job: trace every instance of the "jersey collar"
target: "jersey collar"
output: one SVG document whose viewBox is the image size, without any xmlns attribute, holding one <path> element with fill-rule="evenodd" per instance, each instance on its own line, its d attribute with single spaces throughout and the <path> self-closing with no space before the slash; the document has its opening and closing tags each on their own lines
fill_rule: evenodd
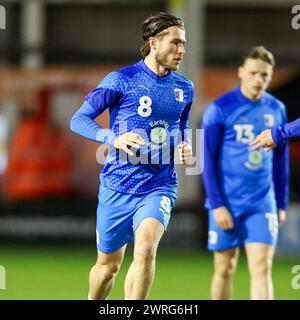
<svg viewBox="0 0 300 320">
<path fill-rule="evenodd" d="M 256 100 L 252 100 L 245 96 L 241 91 L 241 87 L 238 87 L 236 90 L 236 92 L 238 99 L 246 104 L 250 104 L 254 106 L 260 105 L 263 101 L 265 96 L 265 93 L 263 93 L 260 99 Z"/>
<path fill-rule="evenodd" d="M 148 67 L 144 62 L 145 61 L 141 59 L 137 64 L 143 71 L 156 80 L 163 80 L 167 79 L 171 75 L 172 71 L 168 71 L 166 75 L 162 76 L 160 76 L 158 75 L 149 68 Z"/>
</svg>

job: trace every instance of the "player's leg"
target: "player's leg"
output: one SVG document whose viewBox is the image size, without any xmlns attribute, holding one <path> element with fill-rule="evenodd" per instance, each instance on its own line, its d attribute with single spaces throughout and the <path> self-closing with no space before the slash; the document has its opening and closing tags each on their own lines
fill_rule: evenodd
<svg viewBox="0 0 300 320">
<path fill-rule="evenodd" d="M 123 260 L 126 247 L 126 244 L 123 247 L 113 253 L 104 253 L 98 250 L 98 257 L 95 265 L 91 269 L 89 275 L 89 299 L 94 300 L 102 300 L 106 298 L 110 292 L 113 286 L 115 278 L 119 270 Z"/>
<path fill-rule="evenodd" d="M 272 278 L 272 265 L 274 253 L 274 247 L 270 245 L 261 243 L 250 243 L 245 246 L 248 262 L 248 266 L 251 278 L 250 283 L 250 294 L 252 300 L 272 300 L 274 297 Z"/>
<path fill-rule="evenodd" d="M 140 224 L 135 233 L 134 259 L 128 271 L 125 282 L 125 299 L 129 300 L 144 299 L 147 297 L 154 279 L 155 269 L 155 263 L 157 248 L 160 240 L 164 232 L 164 227 L 160 221 L 152 218 L 145 218 Z"/>
<path fill-rule="evenodd" d="M 136 204 L 131 195 L 126 195 L 104 187 L 101 187 L 98 197 L 99 201 L 97 211 L 97 228 L 96 226 L 98 256 L 96 264 L 92 268 L 90 272 L 89 282 L 90 286 L 89 297 L 92 299 L 105 299 L 109 293 L 113 286 L 115 278 L 122 263 L 127 243 L 133 241 L 132 222 L 132 218 Z"/>
<path fill-rule="evenodd" d="M 214 251 L 214 272 L 211 285 L 211 298 L 214 300 L 227 300 L 231 298 L 233 289 L 232 286 L 232 282 L 233 276 L 237 266 L 239 250 L 238 248 L 222 251 Z"/>
<path fill-rule="evenodd" d="M 271 274 L 272 272 L 272 264 L 278 233 L 278 219 L 276 214 L 267 213 L 265 214 L 255 214 L 248 217 L 247 216 L 245 225 L 247 229 L 247 239 L 245 243 L 245 247 L 251 280 L 250 279 L 251 285 L 251 299 L 263 299 L 261 300 L 269 299 L 273 299 L 273 287 Z"/>
<path fill-rule="evenodd" d="M 149 292 L 154 278 L 156 253 L 159 242 L 169 222 L 171 210 L 175 203 L 175 196 L 173 193 L 159 192 L 155 192 L 145 196 L 139 204 L 139 207 L 133 218 L 133 228 L 135 237 L 134 254 L 134 259 L 128 271 L 125 282 L 125 299 L 145 299 Z"/>
<path fill-rule="evenodd" d="M 211 297 L 213 300 L 226 299 L 230 299 L 232 295 L 233 291 L 232 281 L 238 260 L 239 247 L 241 246 L 240 235 L 240 218 L 233 218 L 234 226 L 232 229 L 226 230 L 221 228 L 216 224 L 212 210 L 209 210 L 209 230 L 208 249 L 214 252 L 214 272 L 211 285 Z"/>
</svg>

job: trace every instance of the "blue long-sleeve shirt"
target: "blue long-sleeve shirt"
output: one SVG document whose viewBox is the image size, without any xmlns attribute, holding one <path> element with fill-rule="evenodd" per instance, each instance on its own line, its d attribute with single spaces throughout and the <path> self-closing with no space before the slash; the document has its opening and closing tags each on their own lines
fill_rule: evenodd
<svg viewBox="0 0 300 320">
<path fill-rule="evenodd" d="M 147 143 L 136 152 L 135 158 L 124 156 L 121 151 L 111 148 L 100 176 L 101 182 L 104 186 L 120 192 L 134 194 L 145 194 L 157 189 L 165 189 L 176 191 L 177 181 L 174 166 L 174 151 L 177 141 L 183 139 L 188 142 L 188 135 L 184 134 L 184 130 L 188 129 L 188 120 L 194 93 L 194 88 L 192 82 L 186 78 L 170 70 L 165 76 L 160 77 L 148 68 L 142 59 L 134 65 L 125 67 L 106 76 L 96 88 L 87 95 L 83 104 L 73 117 L 70 124 L 71 130 L 89 139 L 114 146 L 116 137 L 128 132 L 134 132 L 142 136 Z M 108 107 L 110 118 L 110 129 L 104 129 L 93 120 L 102 113 Z"/>
<path fill-rule="evenodd" d="M 102 128 L 97 122 L 93 121 L 99 114 L 89 103 L 90 102 L 85 101 L 79 109 L 74 115 L 71 120 L 70 124 L 70 128 L 72 131 L 84 136 L 90 140 L 106 144 L 113 145 L 116 138 L 114 132 L 108 129 Z"/>
<path fill-rule="evenodd" d="M 272 137 L 275 143 L 277 144 L 281 141 L 285 142 L 288 138 L 290 138 L 300 136 L 300 118 L 296 119 L 296 120 L 289 123 L 287 123 L 282 127 L 275 128 L 271 130 Z"/>
<path fill-rule="evenodd" d="M 240 88 L 233 90 L 216 100 L 206 109 L 203 119 L 204 136 L 205 141 L 204 150 L 204 162 L 203 181 L 205 186 L 207 198 L 206 205 L 209 209 L 214 209 L 225 205 L 234 216 L 250 213 L 260 213 L 273 212 L 278 208 L 286 209 L 288 202 L 288 179 L 289 175 L 288 164 L 288 150 L 285 144 L 280 145 L 278 149 L 268 154 L 262 150 L 251 150 L 248 145 L 258 133 L 265 129 L 285 124 L 286 120 L 285 108 L 283 104 L 268 93 L 264 93 L 260 101 L 253 101 L 248 99 L 241 93 Z"/>
</svg>

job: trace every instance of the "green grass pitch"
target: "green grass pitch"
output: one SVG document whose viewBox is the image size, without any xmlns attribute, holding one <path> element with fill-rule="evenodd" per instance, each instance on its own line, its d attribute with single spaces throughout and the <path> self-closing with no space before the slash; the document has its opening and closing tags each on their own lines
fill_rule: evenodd
<svg viewBox="0 0 300 320">
<path fill-rule="evenodd" d="M 96 255 L 95 249 L 91 246 L 74 247 L 70 246 L 51 246 L 33 245 L 16 246 L 0 245 L 0 265 L 5 266 L 6 276 L 6 289 L 0 289 L 0 300 L 74 300 L 87 298 L 89 269 L 95 261 Z M 168 299 L 182 300 L 191 299 L 196 300 L 209 299 L 209 290 L 212 271 L 212 257 L 210 253 L 203 251 L 196 252 L 168 251 L 159 248 L 157 259 L 156 275 L 149 299 Z M 275 299 L 300 299 L 300 289 L 296 290 L 292 288 L 291 282 L 294 275 L 290 272 L 293 266 L 300 263 L 300 259 L 294 258 L 284 258 L 276 256 L 273 269 L 273 275 L 275 294 Z M 242 253 L 240 261 L 234 280 L 234 294 L 233 299 L 249 299 L 249 277 L 245 258 Z M 109 299 L 123 299 L 123 281 L 133 252 L 129 249 Z"/>
</svg>

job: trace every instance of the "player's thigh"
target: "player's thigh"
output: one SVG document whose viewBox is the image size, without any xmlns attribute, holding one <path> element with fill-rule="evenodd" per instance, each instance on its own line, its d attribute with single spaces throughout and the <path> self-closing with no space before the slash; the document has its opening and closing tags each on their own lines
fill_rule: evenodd
<svg viewBox="0 0 300 320">
<path fill-rule="evenodd" d="M 166 230 L 171 216 L 171 211 L 175 203 L 175 198 L 174 194 L 169 193 L 160 191 L 151 193 L 144 197 L 140 203 L 138 208 L 135 213 L 133 217 L 133 230 L 135 234 L 135 241 L 142 237 L 145 238 L 145 237 L 152 238 L 158 238 L 158 241 L 162 235 L 164 230 Z"/>
<path fill-rule="evenodd" d="M 264 244 L 274 246 L 276 246 L 278 237 L 278 218 L 277 213 L 266 212 L 268 213 L 261 213 L 251 214 L 243 217 L 243 245 L 245 246 L 252 243 L 255 244 Z"/>
<path fill-rule="evenodd" d="M 248 263 L 249 270 L 253 272 L 257 271 L 256 270 L 265 272 L 271 269 L 272 265 L 272 263 L 275 251 L 275 247 L 272 245 L 264 243 L 249 243 L 245 245 L 245 249 Z"/>
<path fill-rule="evenodd" d="M 164 226 L 162 222 L 161 221 L 151 217 L 145 217 L 140 223 L 135 231 L 135 249 L 141 245 L 156 246 L 157 246 L 161 238 L 164 233 Z"/>
<path fill-rule="evenodd" d="M 239 248 L 233 248 L 233 249 L 218 251 L 214 251 L 214 267 L 216 271 L 222 272 L 231 271 L 233 272 L 237 266 L 239 254 Z"/>
<path fill-rule="evenodd" d="M 132 218 L 134 214 L 136 206 L 138 202 L 132 195 L 123 194 L 102 186 L 99 193 L 98 198 L 99 200 L 97 210 L 97 222 L 96 226 L 97 242 L 97 249 L 104 253 L 113 253 L 123 247 L 125 244 L 133 241 L 132 222 Z"/>
</svg>

